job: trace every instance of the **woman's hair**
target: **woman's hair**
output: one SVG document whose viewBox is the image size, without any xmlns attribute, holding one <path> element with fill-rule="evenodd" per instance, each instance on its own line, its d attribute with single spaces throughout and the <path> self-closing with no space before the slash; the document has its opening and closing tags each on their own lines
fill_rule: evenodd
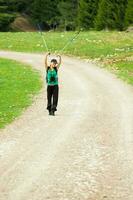
<svg viewBox="0 0 133 200">
<path fill-rule="evenodd" d="M 51 62 L 54 62 L 52 63 L 57 64 L 57 60 L 56 59 L 52 59 Z"/>
</svg>

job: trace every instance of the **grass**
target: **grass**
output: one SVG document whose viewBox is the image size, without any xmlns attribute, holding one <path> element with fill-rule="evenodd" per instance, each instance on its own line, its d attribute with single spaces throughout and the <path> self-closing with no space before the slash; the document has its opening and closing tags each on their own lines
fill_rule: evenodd
<svg viewBox="0 0 133 200">
<path fill-rule="evenodd" d="M 73 41 L 73 45 L 68 46 L 62 54 L 76 56 L 87 60 L 96 62 L 100 63 L 100 67 L 105 67 L 113 72 L 120 78 L 133 86 L 133 32 L 116 32 L 114 31 L 110 32 L 100 31 L 102 32 L 92 31 L 87 32 L 82 32 L 77 39 Z M 25 108 L 29 106 L 32 102 L 32 98 L 34 94 L 38 93 L 42 85 L 40 77 L 37 71 L 33 71 L 30 67 L 14 61 L 5 59 L 0 59 L 0 128 L 2 128 L 7 124 L 11 122 L 18 116 L 22 113 Z M 40 33 L 34 32 L 35 33 L 27 32 L 23 33 L 23 32 L 12 33 L 8 32 L 9 33 L 0 33 L 0 50 L 6 50 L 24 52 L 32 52 L 37 53 L 46 51 L 42 43 L 42 39 L 39 34 Z M 48 32 L 43 34 L 47 42 L 49 50 L 53 53 L 57 52 L 62 49 L 68 40 L 74 36 L 74 32 Z"/>
<path fill-rule="evenodd" d="M 39 73 L 28 66 L 12 60 L 6 59 L 1 58 L 0 61 L 0 128 L 4 128 L 7 124 L 11 122 L 22 113 L 25 108 L 26 108 L 32 103 L 33 95 L 37 94 L 40 89 L 41 89 L 42 85 L 42 84 Z"/>
<path fill-rule="evenodd" d="M 133 33 L 131 32 L 116 32 L 114 31 L 110 32 L 100 31 L 102 32 L 92 31 L 87 32 L 82 32 L 77 39 L 73 41 L 73 45 L 68 46 L 68 47 L 63 53 L 66 55 L 71 55 L 80 57 L 89 60 L 87 61 L 93 60 L 96 62 L 100 62 L 102 66 L 106 67 L 112 70 L 117 74 L 122 78 L 128 82 L 132 84 L 131 78 L 133 79 L 132 73 L 133 69 Z M 42 39 L 39 33 L 35 32 L 34 33 L 28 32 L 24 33 L 20 32 L 21 33 L 0 33 L 0 49 L 16 51 L 27 52 L 35 52 L 37 53 L 46 51 L 42 43 Z M 74 32 L 48 32 L 43 34 L 47 42 L 49 50 L 53 53 L 62 49 L 68 40 L 74 36 Z M 130 68 L 130 73 L 126 73 L 128 61 L 129 58 L 132 59 L 130 62 L 131 70 Z M 118 74 L 124 74 L 121 76 Z M 118 68 L 118 70 L 115 69 Z M 125 78 L 122 77 L 125 76 Z"/>
<path fill-rule="evenodd" d="M 116 63 L 114 67 L 116 71 L 117 76 L 122 79 L 128 83 L 133 85 L 133 61 L 132 61 L 128 60 L 130 61 L 126 61 L 116 62 Z"/>
</svg>

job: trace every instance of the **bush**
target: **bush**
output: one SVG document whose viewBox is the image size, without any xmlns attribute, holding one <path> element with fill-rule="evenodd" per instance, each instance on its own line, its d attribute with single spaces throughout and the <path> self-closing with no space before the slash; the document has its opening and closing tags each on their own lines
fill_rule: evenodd
<svg viewBox="0 0 133 200">
<path fill-rule="evenodd" d="M 4 13 L 8 11 L 7 10 L 8 6 L 0 6 L 0 13 Z"/>
<path fill-rule="evenodd" d="M 133 25 L 133 1 L 132 0 L 128 0 L 128 5 L 126 10 L 125 23 L 126 28 L 127 27 L 131 25 Z"/>
<path fill-rule="evenodd" d="M 0 31 L 7 31 L 11 28 L 9 26 L 11 22 L 12 24 L 13 20 L 14 22 L 15 16 L 14 14 L 10 14 L 0 13 Z"/>
</svg>

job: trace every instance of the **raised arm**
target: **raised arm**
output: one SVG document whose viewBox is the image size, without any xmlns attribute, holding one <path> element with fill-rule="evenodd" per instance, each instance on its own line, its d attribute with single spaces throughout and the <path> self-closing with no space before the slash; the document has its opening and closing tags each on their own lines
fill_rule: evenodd
<svg viewBox="0 0 133 200">
<path fill-rule="evenodd" d="M 45 62 L 45 67 L 47 70 L 48 66 L 48 57 L 50 54 L 49 52 L 47 55 L 46 53 Z"/>
<path fill-rule="evenodd" d="M 60 55 L 58 55 L 59 59 L 58 66 L 57 67 L 59 68 L 62 62 L 62 59 Z"/>
</svg>

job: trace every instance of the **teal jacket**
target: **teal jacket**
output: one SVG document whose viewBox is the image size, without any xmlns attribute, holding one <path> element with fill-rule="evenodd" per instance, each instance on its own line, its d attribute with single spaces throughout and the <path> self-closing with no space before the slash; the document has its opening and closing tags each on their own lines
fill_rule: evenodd
<svg viewBox="0 0 133 200">
<path fill-rule="evenodd" d="M 47 85 L 52 85 L 50 86 L 54 85 L 58 85 L 58 71 L 56 67 L 52 70 L 51 70 L 49 66 L 47 69 L 46 79 Z"/>
</svg>

